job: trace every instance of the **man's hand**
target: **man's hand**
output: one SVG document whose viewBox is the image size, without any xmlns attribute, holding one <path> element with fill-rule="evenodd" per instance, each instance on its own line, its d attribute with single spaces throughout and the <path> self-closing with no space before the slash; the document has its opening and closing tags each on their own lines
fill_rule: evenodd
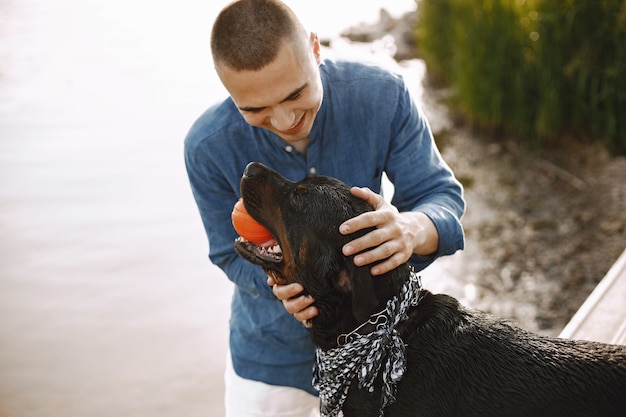
<svg viewBox="0 0 626 417">
<path fill-rule="evenodd" d="M 372 275 L 381 275 L 397 267 L 408 260 L 414 254 L 428 255 L 437 251 L 439 240 L 437 229 L 428 216 L 420 212 L 405 212 L 401 213 L 393 206 L 385 201 L 382 196 L 373 192 L 367 188 L 352 187 L 351 191 L 353 195 L 366 201 L 374 207 L 375 211 L 364 213 L 345 222 L 340 226 L 340 232 L 345 235 L 367 228 L 376 227 L 373 231 L 344 245 L 343 250 L 344 255 L 348 256 L 358 253 L 353 260 L 356 266 L 366 265 L 379 261 L 384 261 L 371 268 Z"/>
<path fill-rule="evenodd" d="M 301 295 L 304 290 L 301 284 L 296 283 L 292 284 L 282 285 L 277 284 L 273 278 L 268 277 L 268 285 L 272 286 L 272 291 L 277 298 L 282 301 L 284 307 L 288 313 L 293 314 L 296 319 L 301 322 L 307 327 L 311 327 L 311 319 L 317 315 L 318 311 L 316 307 L 312 305 L 315 300 L 309 295 Z"/>
</svg>

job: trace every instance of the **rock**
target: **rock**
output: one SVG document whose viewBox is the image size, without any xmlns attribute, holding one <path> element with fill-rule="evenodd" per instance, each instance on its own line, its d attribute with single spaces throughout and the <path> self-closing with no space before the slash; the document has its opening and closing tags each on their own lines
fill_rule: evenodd
<svg viewBox="0 0 626 417">
<path fill-rule="evenodd" d="M 354 42 L 358 42 L 369 43 L 377 41 L 389 36 L 393 39 L 395 46 L 393 56 L 395 60 L 399 61 L 416 58 L 416 46 L 414 38 L 414 30 L 416 22 L 416 11 L 409 11 L 399 18 L 394 18 L 386 9 L 381 9 L 378 22 L 371 24 L 364 23 L 344 30 L 340 35 Z"/>
</svg>

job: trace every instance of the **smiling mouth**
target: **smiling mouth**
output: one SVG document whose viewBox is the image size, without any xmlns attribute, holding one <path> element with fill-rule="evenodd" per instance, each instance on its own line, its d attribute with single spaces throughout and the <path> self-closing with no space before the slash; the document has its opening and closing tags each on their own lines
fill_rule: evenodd
<svg viewBox="0 0 626 417">
<path fill-rule="evenodd" d="M 304 113 L 299 121 L 294 127 L 289 129 L 285 131 L 281 131 L 281 133 L 288 135 L 294 134 L 295 133 L 301 129 L 304 124 L 306 113 Z"/>
</svg>

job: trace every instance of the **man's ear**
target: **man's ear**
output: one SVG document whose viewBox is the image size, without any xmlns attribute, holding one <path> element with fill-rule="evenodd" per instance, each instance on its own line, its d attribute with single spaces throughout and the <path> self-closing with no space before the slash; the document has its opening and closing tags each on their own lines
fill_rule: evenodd
<svg viewBox="0 0 626 417">
<path fill-rule="evenodd" d="M 358 266 L 354 266 L 354 257 L 349 257 L 346 262 L 346 269 L 350 278 L 352 294 L 352 312 L 354 317 L 358 323 L 362 323 L 368 320 L 371 314 L 377 313 L 375 310 L 378 305 L 379 301 L 374 289 L 373 278 L 370 273 L 370 265 Z"/>
<path fill-rule="evenodd" d="M 319 65 L 321 64 L 320 43 L 319 38 L 317 34 L 313 32 L 311 32 L 310 37 L 310 41 L 312 45 L 313 51 L 317 64 Z"/>
</svg>

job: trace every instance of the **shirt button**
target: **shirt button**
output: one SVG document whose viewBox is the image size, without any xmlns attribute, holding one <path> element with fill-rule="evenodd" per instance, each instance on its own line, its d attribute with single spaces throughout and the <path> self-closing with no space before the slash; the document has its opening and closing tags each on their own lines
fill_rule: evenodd
<svg viewBox="0 0 626 417">
<path fill-rule="evenodd" d="M 309 168 L 309 172 L 311 175 L 315 175 L 316 173 L 316 169 L 315 167 L 311 167 Z"/>
<path fill-rule="evenodd" d="M 285 147 L 285 151 L 290 153 L 291 152 L 293 151 L 293 147 L 290 145 L 289 145 Z"/>
</svg>

